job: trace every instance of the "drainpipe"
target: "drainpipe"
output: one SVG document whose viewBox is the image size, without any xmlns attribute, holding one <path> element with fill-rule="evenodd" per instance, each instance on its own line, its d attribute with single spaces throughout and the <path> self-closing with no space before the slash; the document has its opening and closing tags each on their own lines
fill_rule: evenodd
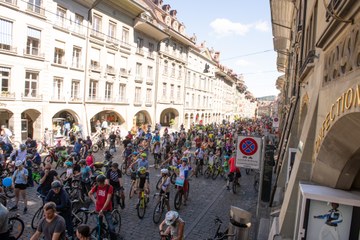
<svg viewBox="0 0 360 240">
<path fill-rule="evenodd" d="M 89 73 L 88 75 L 89 67 L 88 63 L 89 53 L 89 36 L 91 17 L 91 10 L 94 8 L 104 0 L 96 0 L 91 6 L 88 11 L 88 18 L 86 35 L 85 58 L 85 73 L 83 99 L 83 103 L 82 103 L 84 107 L 86 128 L 87 135 L 90 135 L 91 131 L 91 129 L 89 132 L 89 127 L 86 104 L 86 92 L 87 88 L 86 87 L 89 80 Z"/>
<path fill-rule="evenodd" d="M 297 90 L 296 93 L 296 99 L 294 104 L 293 105 L 290 101 L 290 105 L 292 108 L 287 120 L 288 121 L 291 114 L 291 118 L 290 122 L 285 130 L 284 137 L 285 135 L 285 140 L 283 140 L 282 145 L 285 144 L 285 147 L 281 146 L 279 155 L 278 160 L 277 167 L 277 173 L 275 183 L 273 187 L 270 199 L 269 206 L 270 207 L 272 207 L 279 177 L 280 173 L 280 170 L 286 150 L 285 148 L 289 138 L 292 125 L 295 115 L 295 111 L 297 107 L 300 97 L 300 83 L 299 83 L 297 74 L 298 70 L 298 57 L 296 57 L 295 69 L 295 73 L 294 76 L 296 80 L 296 87 L 292 88 Z M 302 8 L 304 12 L 302 24 L 304 30 L 305 27 L 306 11 L 307 5 L 307 1 L 304 1 L 304 7 Z M 304 34 L 302 34 L 301 47 L 300 49 L 302 50 L 304 46 Z M 300 59 L 300 63 L 302 63 L 303 56 L 303 52 L 301 51 Z"/>
<path fill-rule="evenodd" d="M 156 65 L 155 80 L 154 87 L 155 91 L 154 104 L 154 123 L 153 125 L 155 130 L 155 126 L 157 122 L 156 116 L 157 108 L 158 95 L 159 77 L 160 59 L 160 47 L 162 40 L 160 40 L 157 47 L 158 48 L 157 51 Z"/>
</svg>

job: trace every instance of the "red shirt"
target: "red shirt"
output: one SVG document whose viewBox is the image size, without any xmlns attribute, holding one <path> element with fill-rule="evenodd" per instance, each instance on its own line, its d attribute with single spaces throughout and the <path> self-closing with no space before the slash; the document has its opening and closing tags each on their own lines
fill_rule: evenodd
<svg viewBox="0 0 360 240">
<path fill-rule="evenodd" d="M 94 163 L 94 159 L 93 155 L 88 155 L 86 158 L 86 162 L 87 166 L 91 167 L 92 168 Z"/>
<path fill-rule="evenodd" d="M 230 173 L 236 172 L 237 171 L 236 164 L 235 165 L 236 161 L 234 157 L 231 157 L 229 160 L 228 164 L 229 164 L 230 169 Z"/>
<path fill-rule="evenodd" d="M 91 189 L 91 193 L 94 193 L 95 191 L 96 190 L 96 211 L 99 212 L 103 207 L 106 201 L 108 195 L 111 194 L 109 195 L 113 194 L 113 187 L 110 185 L 105 185 L 103 186 L 95 186 Z M 111 200 L 108 205 L 105 209 L 102 210 L 106 211 L 112 211 L 112 205 Z M 97 188 L 97 191 L 96 189 Z"/>
</svg>

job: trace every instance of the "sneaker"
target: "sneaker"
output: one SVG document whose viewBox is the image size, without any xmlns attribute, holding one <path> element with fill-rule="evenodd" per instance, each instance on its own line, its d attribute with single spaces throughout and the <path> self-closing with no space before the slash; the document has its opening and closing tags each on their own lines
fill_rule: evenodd
<svg viewBox="0 0 360 240">
<path fill-rule="evenodd" d="M 18 209 L 17 205 L 14 206 L 8 210 L 13 211 L 14 211 Z"/>
<path fill-rule="evenodd" d="M 149 203 L 150 199 L 151 198 L 147 197 L 147 203 Z"/>
<path fill-rule="evenodd" d="M 27 212 L 27 207 L 25 207 L 23 211 L 24 214 L 28 213 Z"/>
</svg>

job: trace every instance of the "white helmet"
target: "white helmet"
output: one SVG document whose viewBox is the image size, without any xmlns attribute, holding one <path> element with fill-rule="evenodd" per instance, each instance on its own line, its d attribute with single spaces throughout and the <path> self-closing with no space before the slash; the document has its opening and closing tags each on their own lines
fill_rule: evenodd
<svg viewBox="0 0 360 240">
<path fill-rule="evenodd" d="M 164 174 L 168 174 L 168 169 L 161 169 L 161 173 Z"/>
<path fill-rule="evenodd" d="M 168 225 L 170 225 L 174 223 L 179 217 L 179 216 L 178 212 L 174 211 L 168 211 L 166 214 L 165 219 L 165 223 Z"/>
</svg>

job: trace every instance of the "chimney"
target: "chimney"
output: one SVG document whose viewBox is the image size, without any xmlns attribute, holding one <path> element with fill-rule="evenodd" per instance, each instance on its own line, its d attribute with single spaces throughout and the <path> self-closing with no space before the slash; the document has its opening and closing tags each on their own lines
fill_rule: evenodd
<svg viewBox="0 0 360 240">
<path fill-rule="evenodd" d="M 214 56 L 214 60 L 219 61 L 220 56 L 220 52 L 215 52 Z"/>
<path fill-rule="evenodd" d="M 163 4 L 163 0 L 154 0 L 154 2 L 157 6 L 161 6 Z"/>
<path fill-rule="evenodd" d="M 177 10 L 171 10 L 170 13 L 170 15 L 174 18 L 176 18 Z"/>
</svg>

